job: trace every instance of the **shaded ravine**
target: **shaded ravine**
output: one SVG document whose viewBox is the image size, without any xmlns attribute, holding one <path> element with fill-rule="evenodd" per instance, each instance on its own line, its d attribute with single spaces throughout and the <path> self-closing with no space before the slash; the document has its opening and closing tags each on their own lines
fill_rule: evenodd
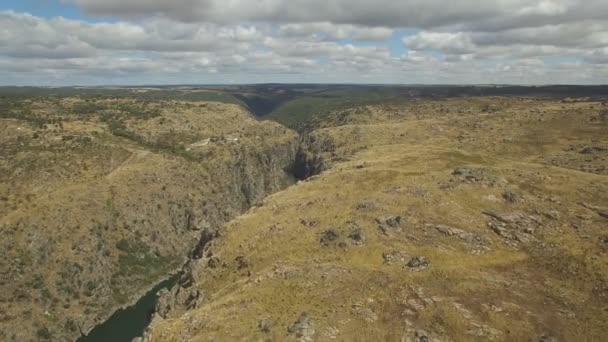
<svg viewBox="0 0 608 342">
<path fill-rule="evenodd" d="M 178 273 L 163 281 L 158 284 L 137 301 L 134 305 L 123 309 L 117 310 L 110 318 L 94 328 L 88 335 L 80 337 L 76 342 L 130 342 L 135 338 L 142 335 L 145 329 L 150 322 L 157 300 L 157 294 L 160 290 L 173 287 L 181 275 Z"/>
<path fill-rule="evenodd" d="M 160 291 L 164 289 L 170 290 L 176 286 L 182 285 L 180 279 L 188 274 L 187 262 L 181 271 L 170 275 L 147 292 L 131 306 L 115 311 L 109 318 L 93 328 L 87 335 L 83 332 L 76 342 L 130 342 L 134 339 L 142 336 L 151 322 L 156 309 Z M 322 171 L 323 167 L 323 161 L 319 154 L 318 142 L 304 135 L 299 137 L 298 147 L 289 168 L 284 171 L 294 179 L 289 183 L 294 184 L 299 180 L 303 180 Z M 202 230 L 199 241 L 189 253 L 188 260 L 194 260 L 200 258 L 209 242 L 217 236 L 217 231 Z"/>
</svg>

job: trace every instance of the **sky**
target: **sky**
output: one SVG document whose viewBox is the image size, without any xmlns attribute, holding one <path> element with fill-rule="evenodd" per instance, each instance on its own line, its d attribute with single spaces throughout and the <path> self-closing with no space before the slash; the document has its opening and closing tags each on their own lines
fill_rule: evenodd
<svg viewBox="0 0 608 342">
<path fill-rule="evenodd" d="M 608 0 L 249 0 L 1 0 L 0 5 L 0 85 L 64 86 L 69 85 L 233 84 L 273 83 L 462 84 L 608 84 Z"/>
</svg>

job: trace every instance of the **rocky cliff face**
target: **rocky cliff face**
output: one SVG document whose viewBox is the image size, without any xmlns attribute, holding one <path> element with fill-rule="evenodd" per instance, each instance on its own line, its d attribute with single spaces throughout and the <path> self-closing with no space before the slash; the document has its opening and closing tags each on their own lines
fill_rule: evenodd
<svg viewBox="0 0 608 342">
<path fill-rule="evenodd" d="M 298 147 L 297 134 L 273 122 L 258 122 L 237 106 L 214 104 L 161 103 L 158 114 L 150 118 L 133 118 L 119 112 L 120 104 L 108 100 L 104 107 L 114 111 L 114 122 L 100 123 L 97 116 L 63 118 L 62 129 L 42 131 L 28 120 L 3 120 L 6 130 L 15 133 L 3 137 L 3 185 L 9 194 L 3 202 L 0 226 L 3 236 L 0 247 L 4 251 L 0 271 L 4 276 L 0 284 L 0 339 L 10 341 L 73 340 L 107 318 L 118 308 L 130 304 L 170 273 L 180 269 L 188 257 L 197 257 L 206 241 L 215 235 L 218 228 L 270 194 L 294 183 L 291 172 Z"/>
<path fill-rule="evenodd" d="M 154 320 L 141 340 L 150 341 L 472 341 L 545 341 L 604 340 L 607 329 L 608 239 L 606 235 L 608 190 L 606 150 L 608 128 L 598 122 L 598 103 L 563 104 L 548 100 L 485 98 L 461 98 L 444 101 L 420 101 L 397 106 L 373 106 L 338 117 L 305 139 L 306 149 L 297 154 L 304 175 L 323 166 L 324 172 L 274 194 L 226 225 L 223 232 L 213 235 L 188 264 L 179 285 L 162 294 Z"/>
</svg>

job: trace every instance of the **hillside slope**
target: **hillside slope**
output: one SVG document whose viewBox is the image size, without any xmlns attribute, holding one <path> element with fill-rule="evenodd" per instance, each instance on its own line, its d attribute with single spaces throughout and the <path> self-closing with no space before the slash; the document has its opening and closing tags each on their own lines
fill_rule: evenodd
<svg viewBox="0 0 608 342">
<path fill-rule="evenodd" d="M 179 285 L 163 294 L 152 323 L 142 340 L 148 341 L 233 341 L 237 340 L 358 341 L 418 341 L 441 340 L 470 341 L 574 340 L 603 341 L 608 327 L 608 122 L 601 103 L 584 102 L 566 103 L 534 99 L 464 98 L 443 101 L 416 101 L 404 104 L 367 106 L 333 113 L 314 124 L 318 129 L 306 138 L 314 154 L 306 157 L 323 173 L 271 196 L 226 226 L 223 234 L 211 242 L 200 259 L 190 261 Z"/>
<path fill-rule="evenodd" d="M 218 103 L 165 101 L 143 101 L 128 99 L 82 100 L 78 98 L 36 98 L 5 106 L 0 125 L 0 231 L 2 235 L 0 269 L 0 341 L 74 340 L 110 316 L 117 308 L 130 304 L 163 279 L 179 269 L 201 240 L 268 194 L 294 183 L 291 173 L 299 139 L 295 133 L 275 123 L 257 121 L 239 106 Z"/>
</svg>

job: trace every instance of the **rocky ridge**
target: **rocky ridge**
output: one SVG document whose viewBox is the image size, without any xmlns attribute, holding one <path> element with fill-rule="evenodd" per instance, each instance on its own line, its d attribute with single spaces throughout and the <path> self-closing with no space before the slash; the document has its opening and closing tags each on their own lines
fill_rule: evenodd
<svg viewBox="0 0 608 342">
<path fill-rule="evenodd" d="M 368 340 L 406 341 L 599 340 L 605 335 L 608 274 L 604 208 L 607 202 L 608 182 L 602 170 L 606 163 L 605 156 L 589 159 L 568 145 L 605 144 L 608 127 L 595 121 L 597 104 L 581 102 L 564 105 L 542 100 L 478 98 L 418 103 L 424 110 L 405 105 L 401 107 L 369 106 L 364 110 L 352 111 L 334 121 L 331 117 L 313 133 L 328 141 L 319 150 L 323 156 L 324 172 L 268 197 L 262 203 L 226 225 L 225 232 L 206 246 L 203 258 L 191 261 L 183 278 L 189 279 L 163 294 L 157 315 L 140 341 L 277 340 L 295 341 Z M 547 156 L 561 154 L 569 161 L 554 166 Z M 593 169 L 580 167 L 591 160 Z M 302 159 L 315 160 L 317 154 Z"/>
</svg>

